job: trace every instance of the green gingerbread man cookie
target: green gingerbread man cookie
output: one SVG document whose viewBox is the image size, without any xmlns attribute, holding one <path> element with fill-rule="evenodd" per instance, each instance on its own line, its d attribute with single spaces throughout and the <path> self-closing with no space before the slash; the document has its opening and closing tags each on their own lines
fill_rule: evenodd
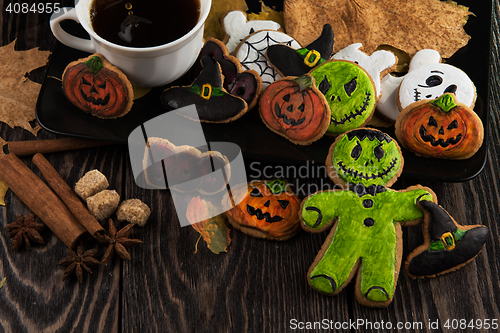
<svg viewBox="0 0 500 333">
<path fill-rule="evenodd" d="M 364 128 L 349 131 L 338 137 L 330 149 L 326 163 L 330 178 L 343 189 L 318 192 L 304 199 L 301 206 L 301 222 L 304 229 L 311 232 L 320 232 L 334 225 L 330 233 L 308 272 L 307 278 L 310 285 L 319 292 L 329 295 L 334 295 L 340 292 L 356 274 L 356 296 L 359 302 L 367 306 L 382 307 L 386 306 L 392 301 L 401 264 L 402 244 L 402 234 L 401 227 L 420 223 L 424 215 L 416 203 L 424 200 L 437 201 L 431 189 L 417 185 L 398 191 L 388 188 L 395 182 L 403 167 L 403 158 L 399 147 L 395 140 L 381 131 Z"/>
</svg>

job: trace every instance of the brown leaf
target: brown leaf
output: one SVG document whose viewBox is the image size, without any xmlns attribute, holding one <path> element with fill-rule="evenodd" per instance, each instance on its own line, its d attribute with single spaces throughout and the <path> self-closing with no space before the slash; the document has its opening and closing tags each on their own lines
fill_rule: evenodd
<svg viewBox="0 0 500 333">
<path fill-rule="evenodd" d="M 224 214 L 216 215 L 216 210 L 212 203 L 200 198 L 200 195 L 192 198 L 187 208 L 186 217 L 196 231 L 199 232 L 207 244 L 207 246 L 213 253 L 218 254 L 221 252 L 227 252 L 227 248 L 231 242 L 230 231 L 226 223 L 226 218 Z"/>
<path fill-rule="evenodd" d="M 285 26 L 284 22 L 283 13 L 282 11 L 277 11 L 267 6 L 262 2 L 261 3 L 261 12 L 257 14 L 255 13 L 250 13 L 246 16 L 248 16 L 248 20 L 270 20 L 278 23 L 283 27 Z"/>
<path fill-rule="evenodd" d="M 379 45 L 389 45 L 405 52 L 412 56 L 420 49 L 436 49 L 443 58 L 448 58 L 467 43 L 470 38 L 463 29 L 464 19 L 468 17 L 471 13 L 458 6 L 437 0 L 381 0 L 377 1 L 365 0 L 332 0 L 327 2 L 314 0 L 285 0 L 284 9 L 285 28 L 287 33 L 293 37 L 302 45 L 307 45 L 319 36 L 324 25 L 329 22 L 332 27 L 335 35 L 334 53 L 355 42 L 362 42 L 365 53 L 372 54 Z"/>
<path fill-rule="evenodd" d="M 0 48 L 0 80 L 0 120 L 13 128 L 17 126 L 21 127 L 36 135 L 40 127 L 32 128 L 29 122 L 35 119 L 35 106 L 41 85 L 30 80 L 25 76 L 31 71 L 45 65 L 51 52 L 49 51 L 40 51 L 37 49 L 33 49 L 25 51 L 14 51 L 15 41 Z"/>
<path fill-rule="evenodd" d="M 244 12 L 249 9 L 245 1 L 246 0 L 213 0 L 212 3 L 210 12 L 205 23 L 204 34 L 204 38 L 212 37 L 221 40 L 223 40 L 225 36 L 225 33 L 222 27 L 221 22 L 225 14 L 230 11 L 236 10 L 240 10 Z"/>
</svg>

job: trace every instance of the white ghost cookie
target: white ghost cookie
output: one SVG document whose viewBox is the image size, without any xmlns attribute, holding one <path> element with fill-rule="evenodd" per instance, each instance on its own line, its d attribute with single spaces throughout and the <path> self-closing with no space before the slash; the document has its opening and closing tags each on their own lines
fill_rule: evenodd
<svg viewBox="0 0 500 333">
<path fill-rule="evenodd" d="M 382 96 L 381 79 L 396 68 L 397 62 L 397 57 L 392 52 L 383 50 L 375 51 L 372 55 L 368 55 L 361 50 L 363 44 L 359 43 L 354 43 L 349 45 L 332 56 L 331 59 L 342 60 L 348 60 L 357 64 L 368 72 L 374 83 L 378 100 Z"/>
<path fill-rule="evenodd" d="M 263 82 L 263 91 L 270 84 L 281 77 L 273 67 L 271 66 L 266 57 L 267 48 L 272 45 L 279 44 L 284 44 L 296 49 L 302 48 L 301 46 L 296 40 L 282 32 L 267 30 L 260 30 L 248 36 L 239 44 L 234 53 L 234 55 L 241 63 L 244 69 L 251 69 L 260 74 Z"/>
<path fill-rule="evenodd" d="M 408 73 L 404 76 L 399 78 L 388 76 L 382 80 L 382 92 L 383 96 L 377 105 L 377 110 L 390 119 L 395 121 L 401 110 L 413 103 L 418 101 L 435 99 L 446 93 L 451 93 L 455 94 L 457 101 L 471 108 L 474 108 L 476 97 L 476 89 L 473 83 L 466 73 L 454 66 L 449 64 L 441 63 L 441 58 L 437 50 L 425 49 L 416 53 L 411 60 Z"/>
<path fill-rule="evenodd" d="M 223 20 L 223 27 L 227 37 L 226 47 L 231 54 L 243 39 L 254 32 L 262 30 L 280 30 L 282 26 L 278 23 L 270 20 L 254 20 L 248 21 L 245 13 L 237 10 L 227 13 Z"/>
</svg>

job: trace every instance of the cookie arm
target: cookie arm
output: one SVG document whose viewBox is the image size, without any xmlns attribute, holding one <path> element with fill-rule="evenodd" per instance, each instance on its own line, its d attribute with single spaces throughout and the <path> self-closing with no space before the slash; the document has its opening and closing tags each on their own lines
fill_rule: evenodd
<svg viewBox="0 0 500 333">
<path fill-rule="evenodd" d="M 403 191 L 399 192 L 396 203 L 398 210 L 394 219 L 396 221 L 401 222 L 402 225 L 409 225 L 416 224 L 421 222 L 424 216 L 423 211 L 419 208 L 417 204 L 419 201 L 426 200 L 431 201 L 437 203 L 437 199 L 436 196 L 432 190 L 426 187 L 418 186 L 412 186 Z"/>
<path fill-rule="evenodd" d="M 304 230 L 311 232 L 321 232 L 330 227 L 338 216 L 338 207 L 344 196 L 344 192 L 340 191 L 325 191 L 323 192 L 318 192 L 304 199 L 302 202 L 300 210 L 300 219 Z"/>
</svg>

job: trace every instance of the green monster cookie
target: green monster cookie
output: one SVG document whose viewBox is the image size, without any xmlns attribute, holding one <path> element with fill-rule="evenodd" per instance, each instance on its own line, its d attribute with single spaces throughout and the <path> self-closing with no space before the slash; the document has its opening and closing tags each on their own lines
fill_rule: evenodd
<svg viewBox="0 0 500 333">
<path fill-rule="evenodd" d="M 329 60 L 316 67 L 309 73 L 315 78 L 317 87 L 325 96 L 331 110 L 331 122 L 326 134 L 337 135 L 364 125 L 369 121 L 375 109 L 376 101 L 376 95 L 374 83 L 368 73 L 354 62 L 343 60 Z"/>
<path fill-rule="evenodd" d="M 301 206 L 301 215 L 302 227 L 308 232 L 320 232 L 334 225 L 330 233 L 308 272 L 308 282 L 315 290 L 328 295 L 334 295 L 340 292 L 357 273 L 356 296 L 359 302 L 367 306 L 382 307 L 386 306 L 392 301 L 401 264 L 402 240 L 401 226 L 413 225 L 421 222 L 424 215 L 416 203 L 424 200 L 437 201 L 432 190 L 418 185 L 399 191 L 388 188 L 397 178 L 403 166 L 403 159 L 398 145 L 393 139 L 384 133 L 374 129 L 360 128 L 340 135 L 330 149 L 327 162 L 330 178 L 344 189 L 318 192 L 304 199 Z"/>
</svg>

